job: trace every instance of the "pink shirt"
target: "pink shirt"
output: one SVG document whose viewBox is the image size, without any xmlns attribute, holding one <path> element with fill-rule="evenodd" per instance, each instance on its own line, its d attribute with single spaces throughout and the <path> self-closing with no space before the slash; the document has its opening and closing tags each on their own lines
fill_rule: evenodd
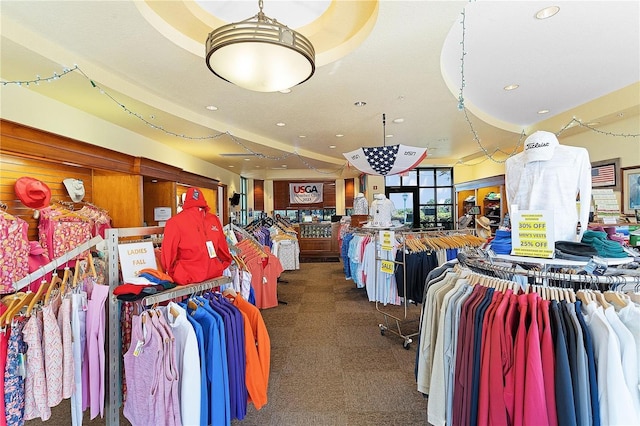
<svg viewBox="0 0 640 426">
<path fill-rule="evenodd" d="M 556 400 L 555 397 L 555 355 L 551 330 L 549 311 L 550 309 L 550 301 L 546 300 L 540 300 L 538 304 L 538 319 L 540 334 L 540 340 L 542 367 L 544 384 L 545 399 L 545 403 L 547 411 L 547 417 L 549 426 L 557 426 Z"/>
<path fill-rule="evenodd" d="M 537 293 L 531 293 L 527 295 L 528 309 L 528 313 L 530 317 L 529 327 L 526 338 L 526 363 L 523 424 L 529 425 L 542 424 L 549 424 L 547 410 L 545 394 L 545 389 L 540 342 L 540 334 L 538 324 L 538 303 L 541 298 Z"/>
<path fill-rule="evenodd" d="M 489 374 L 489 386 L 487 394 L 480 393 L 479 408 L 479 414 L 478 421 L 479 425 L 491 425 L 500 426 L 507 425 L 507 414 L 504 397 L 505 387 L 504 379 L 507 375 L 507 371 L 511 368 L 511 356 L 512 344 L 511 337 L 507 335 L 505 324 L 507 312 L 515 297 L 509 288 L 505 293 L 495 313 L 490 333 Z M 483 416 L 485 408 L 487 410 L 487 414 Z"/>
</svg>

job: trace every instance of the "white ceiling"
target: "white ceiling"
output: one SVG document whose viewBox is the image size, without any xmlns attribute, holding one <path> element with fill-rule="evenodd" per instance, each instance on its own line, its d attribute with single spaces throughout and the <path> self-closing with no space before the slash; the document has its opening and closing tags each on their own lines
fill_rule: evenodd
<svg viewBox="0 0 640 426">
<path fill-rule="evenodd" d="M 313 77 L 287 94 L 250 92 L 222 81 L 209 72 L 204 61 L 204 38 L 199 56 L 183 48 L 148 23 L 135 1 L 1 1 L 0 75 L 4 81 L 25 80 L 47 76 L 77 64 L 87 77 L 75 71 L 53 83 L 29 88 L 181 150 L 248 177 L 269 178 L 278 177 L 274 169 L 301 169 L 300 178 L 309 167 L 335 171 L 346 163 L 342 153 L 362 147 L 397 143 L 428 148 L 428 164 L 450 164 L 481 151 L 458 104 L 462 73 L 462 13 L 464 8 L 464 105 L 485 149 L 513 150 L 521 131 L 539 127 L 541 122 L 562 113 L 570 118 L 573 109 L 640 81 L 640 1 L 569 1 L 549 3 L 545 1 L 380 1 L 377 19 L 369 36 L 349 54 L 333 62 L 318 66 Z M 560 5 L 560 12 L 548 20 L 535 20 L 534 13 L 548 5 Z M 248 17 L 257 12 L 257 2 L 226 2 L 228 7 L 245 6 Z M 286 24 L 288 16 L 269 14 L 269 0 L 265 0 L 265 14 Z M 227 133 L 215 139 L 196 140 L 190 138 Z M 615 105 L 601 115 L 616 117 Z M 519 83 L 519 89 L 507 92 L 502 87 Z M 386 114 L 385 132 L 394 136 L 384 138 L 382 116 Z M 588 123 L 601 117 L 576 117 Z M 218 111 L 206 111 L 205 105 L 217 105 Z M 355 101 L 365 101 L 367 106 L 356 108 Z M 119 103 L 145 120 L 128 113 Z M 549 114 L 537 114 L 540 109 L 549 109 Z M 401 124 L 392 123 L 395 118 L 404 118 Z M 93 89 L 88 78 L 99 86 Z M 263 154 L 263 159 L 248 152 Z"/>
</svg>

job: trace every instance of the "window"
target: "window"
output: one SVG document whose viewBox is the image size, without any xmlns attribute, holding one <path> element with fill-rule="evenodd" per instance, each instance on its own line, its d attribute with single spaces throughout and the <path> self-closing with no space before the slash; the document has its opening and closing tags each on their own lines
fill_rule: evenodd
<svg viewBox="0 0 640 426">
<path fill-rule="evenodd" d="M 405 176 L 393 175 L 385 178 L 385 184 L 388 192 L 409 192 L 417 190 L 417 199 L 415 203 L 419 210 L 419 223 L 422 228 L 439 227 L 454 229 L 453 204 L 454 197 L 453 178 L 453 168 L 437 167 L 435 168 L 418 168 L 409 172 Z M 396 210 L 402 207 L 396 205 Z"/>
</svg>

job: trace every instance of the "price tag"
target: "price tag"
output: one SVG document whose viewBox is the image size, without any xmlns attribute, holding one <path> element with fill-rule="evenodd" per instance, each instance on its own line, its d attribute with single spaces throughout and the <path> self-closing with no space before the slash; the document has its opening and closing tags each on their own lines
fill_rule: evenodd
<svg viewBox="0 0 640 426">
<path fill-rule="evenodd" d="M 137 357 L 141 354 L 142 354 L 143 350 L 144 341 L 140 340 L 138 340 L 135 348 L 133 354 L 136 358 Z"/>
<path fill-rule="evenodd" d="M 385 260 L 381 261 L 381 266 L 380 271 L 384 273 L 391 274 L 395 273 L 394 272 L 394 262 L 392 261 L 383 261 Z"/>
<path fill-rule="evenodd" d="M 23 378 L 23 380 L 26 376 L 26 362 L 27 354 L 23 353 L 19 353 L 18 355 L 18 359 L 17 374 Z"/>
<path fill-rule="evenodd" d="M 608 267 L 607 263 L 601 258 L 594 256 L 589 260 L 587 264 L 584 268 L 585 272 L 593 275 L 600 276 L 604 275 Z"/>
<path fill-rule="evenodd" d="M 217 255 L 212 241 L 207 241 L 206 243 L 207 251 L 209 255 L 210 258 L 215 258 Z"/>
<path fill-rule="evenodd" d="M 386 230 L 379 232 L 379 239 L 381 246 L 381 250 L 386 251 L 392 251 L 394 246 L 395 238 L 394 231 Z"/>
</svg>

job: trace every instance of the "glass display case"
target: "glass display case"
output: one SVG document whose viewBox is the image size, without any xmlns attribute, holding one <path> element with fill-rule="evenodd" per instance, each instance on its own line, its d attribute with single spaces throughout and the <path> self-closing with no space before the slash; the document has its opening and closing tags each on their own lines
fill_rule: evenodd
<svg viewBox="0 0 640 426">
<path fill-rule="evenodd" d="M 308 223 L 306 224 L 301 224 L 300 229 L 300 238 L 332 238 L 332 228 L 330 223 Z"/>
<path fill-rule="evenodd" d="M 339 257 L 338 238 L 339 222 L 316 222 L 312 223 L 301 223 L 296 225 L 299 229 L 298 236 L 299 234 L 300 257 Z"/>
</svg>

